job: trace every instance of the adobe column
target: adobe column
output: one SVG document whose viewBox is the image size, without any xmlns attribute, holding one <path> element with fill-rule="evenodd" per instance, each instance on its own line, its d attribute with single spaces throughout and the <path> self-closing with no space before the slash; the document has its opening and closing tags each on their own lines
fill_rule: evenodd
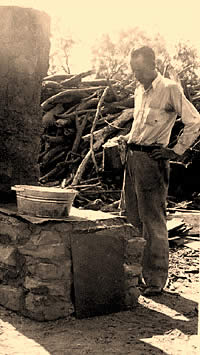
<svg viewBox="0 0 200 355">
<path fill-rule="evenodd" d="M 0 9 L 0 113 L 0 198 L 2 192 L 9 191 L 11 186 L 17 184 L 33 184 L 37 182 L 38 174 L 38 168 L 37 163 L 40 141 L 41 119 L 40 96 L 42 78 L 47 75 L 49 63 L 50 37 L 50 18 L 46 13 L 30 8 L 24 8 L 13 6 L 1 6 Z"/>
</svg>

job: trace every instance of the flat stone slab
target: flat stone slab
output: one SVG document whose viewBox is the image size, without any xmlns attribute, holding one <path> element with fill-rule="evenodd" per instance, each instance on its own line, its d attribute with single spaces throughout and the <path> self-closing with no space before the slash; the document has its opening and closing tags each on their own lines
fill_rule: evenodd
<svg viewBox="0 0 200 355">
<path fill-rule="evenodd" d="M 124 272 L 123 268 L 124 258 L 124 248 L 123 239 L 116 235 L 115 229 L 110 232 L 106 230 L 100 232 L 84 233 L 74 235 L 72 239 L 72 252 L 73 266 L 74 282 L 75 304 L 75 309 L 77 318 L 81 318 L 105 314 L 118 311 L 121 309 L 124 301 Z"/>
<path fill-rule="evenodd" d="M 89 210 L 83 209 L 85 210 L 72 207 L 71 210 L 70 216 L 66 216 L 66 218 L 54 218 L 34 217 L 32 216 L 19 214 L 17 210 L 17 206 L 15 204 L 3 205 L 5 204 L 0 204 L 0 212 L 7 215 L 15 217 L 18 217 L 34 224 L 41 224 L 48 221 L 67 222 L 72 223 L 70 222 L 85 221 L 94 221 L 100 220 L 119 219 L 123 220 L 126 218 L 106 212 Z"/>
</svg>

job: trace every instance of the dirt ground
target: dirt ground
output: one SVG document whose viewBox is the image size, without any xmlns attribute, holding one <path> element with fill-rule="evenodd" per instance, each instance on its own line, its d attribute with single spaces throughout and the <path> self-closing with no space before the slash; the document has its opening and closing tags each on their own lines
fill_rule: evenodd
<svg viewBox="0 0 200 355">
<path fill-rule="evenodd" d="M 0 355 L 19 355 L 28 354 L 41 355 L 45 354 L 58 355 L 81 355 L 90 354 L 94 355 L 113 354 L 135 355 L 152 354 L 188 355 L 199 354 L 198 343 L 200 346 L 200 339 L 198 335 L 198 313 L 197 304 L 199 297 L 199 251 L 186 246 L 180 246 L 175 248 L 170 248 L 170 258 L 169 281 L 165 291 L 162 295 L 149 298 L 140 296 L 138 305 L 135 309 L 99 317 L 80 319 L 73 317 L 45 323 L 37 322 L 20 316 L 15 313 L 0 307 Z"/>
</svg>

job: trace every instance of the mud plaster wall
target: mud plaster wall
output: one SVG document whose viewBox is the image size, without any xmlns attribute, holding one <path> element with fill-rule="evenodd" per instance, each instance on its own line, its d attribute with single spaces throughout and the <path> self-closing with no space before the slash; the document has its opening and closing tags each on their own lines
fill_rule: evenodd
<svg viewBox="0 0 200 355">
<path fill-rule="evenodd" d="M 49 63 L 50 35 L 50 20 L 48 15 L 42 12 L 33 9 L 9 6 L 1 6 L 0 11 L 0 108 L 0 191 L 4 191 L 9 190 L 11 185 L 18 184 L 34 183 L 38 178 L 37 158 L 39 146 L 39 138 L 41 126 L 40 94 L 41 92 L 41 80 L 47 73 Z"/>
</svg>

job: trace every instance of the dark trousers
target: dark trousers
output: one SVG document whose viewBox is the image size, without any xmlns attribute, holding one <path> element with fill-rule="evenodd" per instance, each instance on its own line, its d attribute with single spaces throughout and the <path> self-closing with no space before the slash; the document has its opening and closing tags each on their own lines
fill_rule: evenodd
<svg viewBox="0 0 200 355">
<path fill-rule="evenodd" d="M 128 150 L 122 194 L 121 203 L 121 209 L 124 209 L 128 222 L 132 224 L 139 229 L 139 231 L 146 241 L 143 260 L 143 271 L 142 275 L 147 286 L 158 286 L 162 288 L 165 286 L 168 275 L 168 263 L 169 257 L 168 234 L 166 223 L 166 201 L 168 189 L 169 177 L 169 162 L 165 160 L 161 160 L 157 161 L 149 157 L 148 153 Z"/>
</svg>

